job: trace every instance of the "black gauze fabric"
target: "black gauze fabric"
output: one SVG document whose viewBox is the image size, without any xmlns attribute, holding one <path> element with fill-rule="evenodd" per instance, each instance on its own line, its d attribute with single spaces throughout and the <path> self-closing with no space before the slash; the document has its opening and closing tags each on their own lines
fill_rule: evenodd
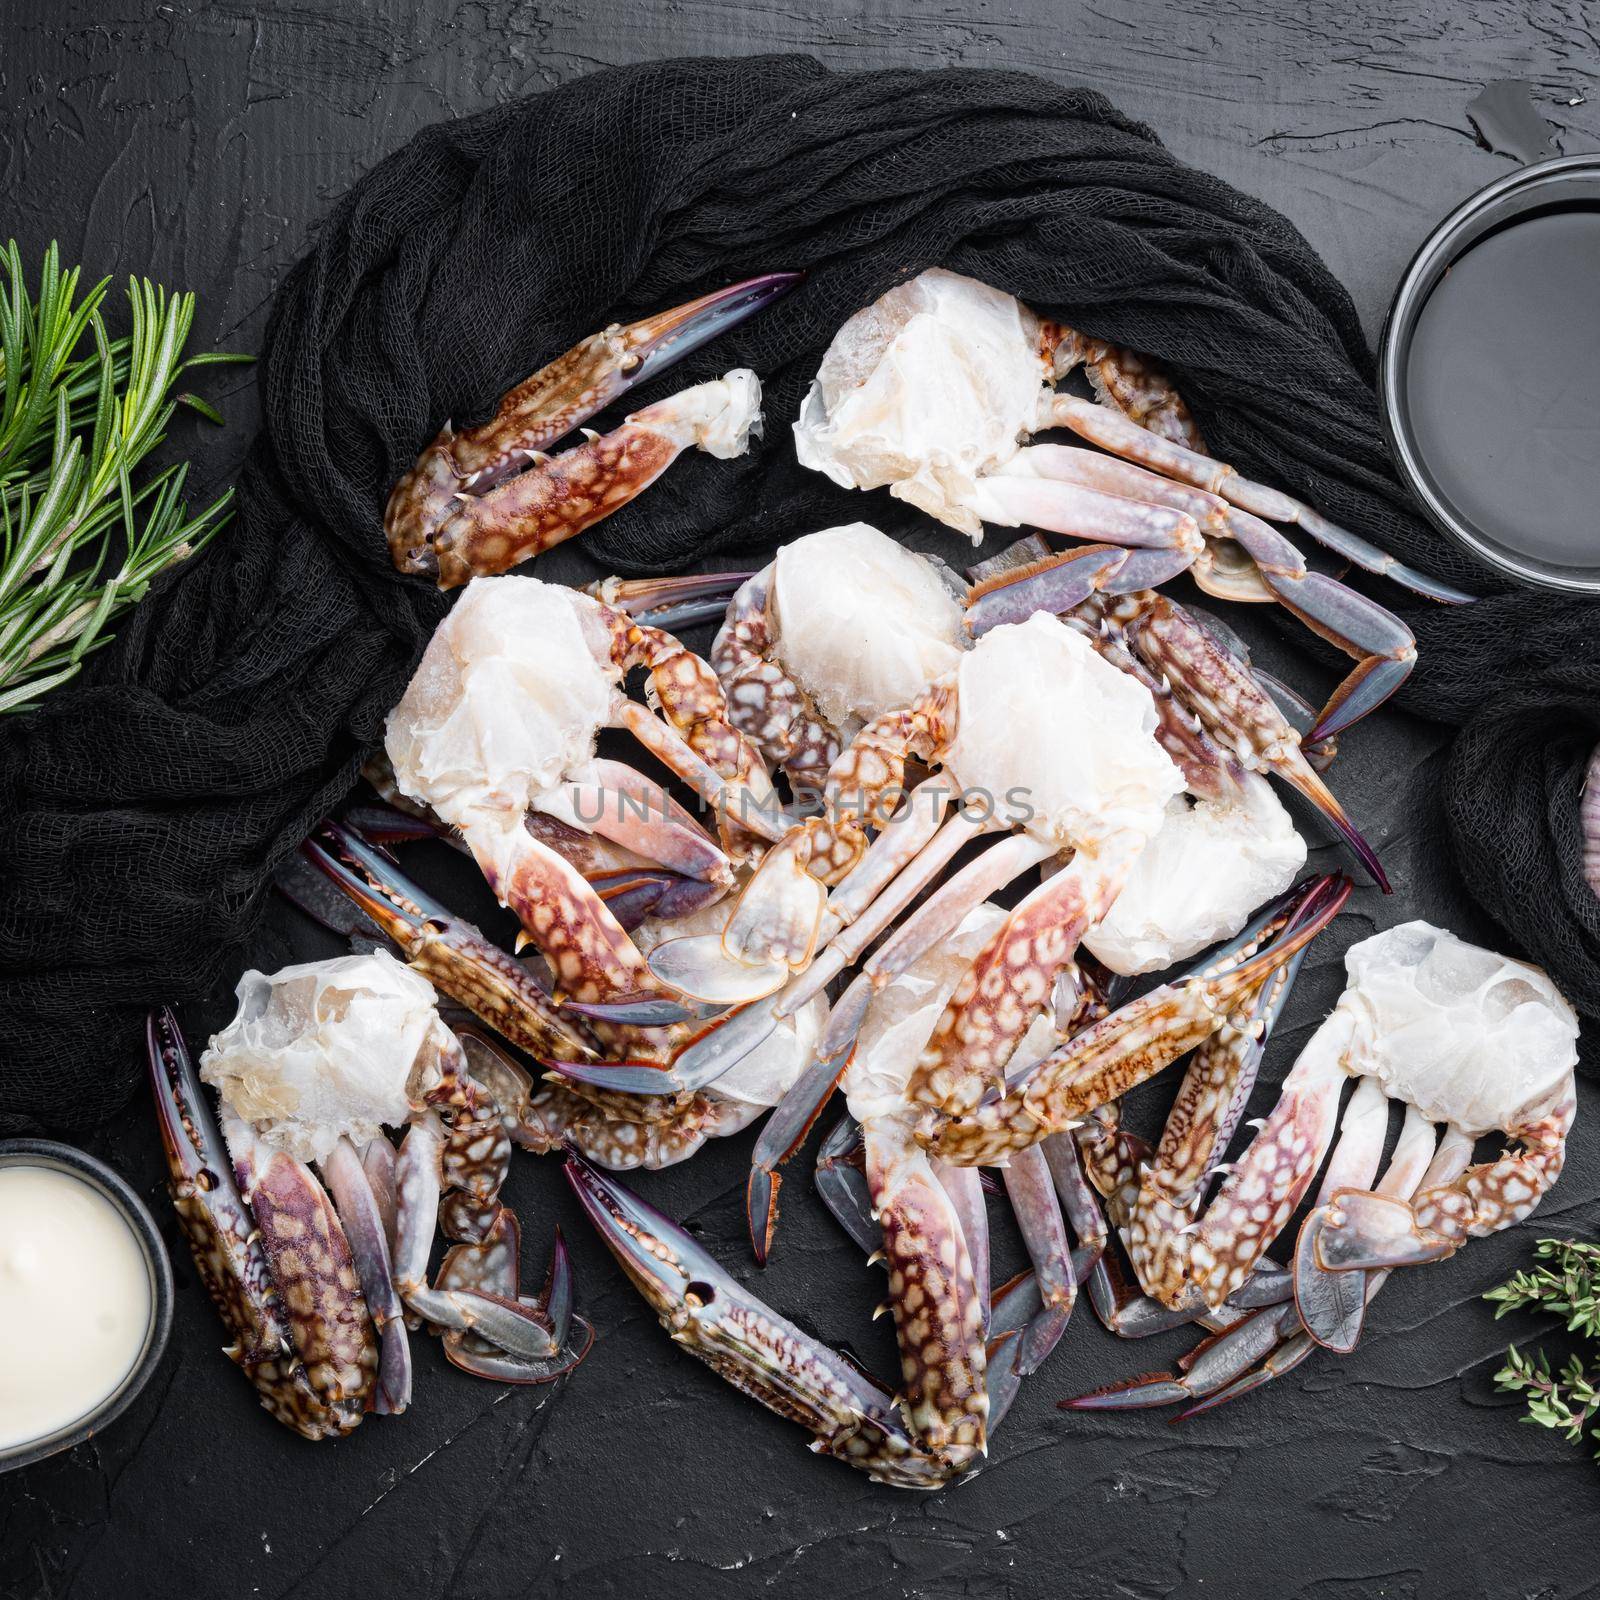
<svg viewBox="0 0 1600 1600">
<path fill-rule="evenodd" d="M 761 545 L 870 513 L 870 504 L 796 465 L 788 427 L 824 349 L 845 317 L 909 274 L 938 263 L 1002 287 L 1079 328 L 1152 354 L 1175 375 L 1215 450 L 1418 565 L 1479 590 L 1487 576 L 1421 524 L 1393 477 L 1377 423 L 1368 352 L 1351 302 L 1295 229 L 1272 209 L 1179 162 L 1096 93 L 992 71 L 830 73 L 806 57 L 669 62 L 606 72 L 473 118 L 432 127 L 374 170 L 337 207 L 279 294 L 260 370 L 266 421 L 241 480 L 239 522 L 140 608 L 93 676 L 0 730 L 0 1036 L 5 1054 L 0 1124 L 91 1125 L 125 1100 L 140 1070 L 139 1021 L 151 1002 L 191 998 L 234 974 L 274 868 L 351 785 L 447 601 L 390 566 L 380 520 L 388 490 L 444 420 L 481 421 L 506 387 L 608 320 L 635 318 L 749 274 L 804 266 L 806 284 L 777 307 L 628 398 L 627 409 L 739 364 L 765 381 L 766 440 L 734 463 L 691 454 L 636 503 L 583 537 L 598 560 L 618 572 L 660 572 L 724 546 Z M 1600 694 L 1592 608 L 1557 596 L 1498 592 L 1464 613 L 1400 599 L 1423 650 L 1403 703 L 1465 727 L 1453 750 L 1450 827 L 1471 889 L 1590 1016 L 1600 1015 L 1600 909 L 1576 876 L 1577 785 Z"/>
</svg>

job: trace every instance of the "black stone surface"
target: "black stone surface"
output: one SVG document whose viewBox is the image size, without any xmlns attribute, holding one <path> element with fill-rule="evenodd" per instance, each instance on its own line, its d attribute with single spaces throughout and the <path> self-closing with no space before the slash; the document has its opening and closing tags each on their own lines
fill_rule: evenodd
<svg viewBox="0 0 1600 1600">
<path fill-rule="evenodd" d="M 1158 1412 L 1107 1420 L 1058 1413 L 1055 1399 L 1174 1359 L 1185 1337 L 1121 1346 L 1083 1314 L 1012 1413 L 981 1476 L 937 1497 L 898 1495 L 805 1452 L 802 1435 L 745 1402 L 672 1347 L 585 1229 L 552 1163 L 519 1159 L 509 1187 L 535 1257 L 555 1221 L 568 1229 L 598 1346 L 576 1378 L 554 1389 L 513 1391 L 457 1375 L 424 1343 L 417 1403 L 403 1420 L 371 1420 L 344 1443 L 309 1447 L 273 1426 L 218 1349 L 222 1334 L 169 1227 L 180 1284 L 172 1350 L 151 1388 L 104 1438 L 0 1482 L 0 1597 L 295 1596 L 733 1595 L 1167 1597 L 1574 1597 L 1595 1592 L 1596 1466 L 1549 1435 L 1521 1427 L 1489 1381 L 1504 1343 L 1529 1325 L 1493 1322 L 1480 1298 L 1544 1231 L 1593 1233 L 1600 1216 L 1600 1104 L 1586 1085 L 1566 1178 L 1532 1223 L 1388 1285 L 1354 1356 L 1318 1358 L 1249 1400 L 1173 1431 Z M 1488 80 L 1527 78 L 1569 152 L 1600 144 L 1600 6 L 1576 0 L 1453 6 L 1446 0 L 1333 7 L 1278 0 L 1180 0 L 1174 5 L 802 0 L 782 8 L 730 0 L 396 0 L 142 5 L 136 0 L 10 0 L 0 11 L 0 208 L 30 257 L 53 235 L 92 272 L 146 272 L 201 291 L 200 337 L 252 349 L 273 288 L 333 196 L 422 125 L 612 63 L 678 53 L 805 49 L 840 67 L 896 63 L 1012 65 L 1101 88 L 1181 153 L 1287 211 L 1351 287 L 1373 332 L 1404 260 L 1443 210 L 1508 167 L 1475 143 L 1465 105 Z M 1363 932 L 1420 914 L 1484 938 L 1430 838 L 1439 729 L 1384 713 L 1347 739 L 1335 782 L 1402 887 L 1390 902 L 1365 889 L 1307 968 L 1263 1079 L 1274 1079 L 1340 987 L 1339 952 Z M 891 1335 L 868 1317 L 882 1290 L 811 1196 L 798 1166 L 763 1293 L 817 1333 L 891 1372 Z M 746 1137 L 639 1184 L 753 1279 L 741 1228 Z M 140 1104 L 92 1144 L 160 1207 L 157 1143 Z M 334 952 L 335 942 L 280 905 L 252 954 L 262 967 Z M 235 462 L 254 415 L 248 375 L 228 378 L 229 432 L 183 441 L 219 477 Z M 1328 682 L 1255 617 L 1235 618 L 1266 661 L 1312 691 Z M 411 860 L 487 925 L 502 928 L 485 896 L 439 850 Z M 228 1017 L 232 997 L 220 992 L 184 1019 L 197 1039 Z M 1155 1084 L 1134 1111 L 1155 1127 L 1172 1086 Z M 546 573 L 587 576 L 582 554 L 565 551 Z"/>
</svg>

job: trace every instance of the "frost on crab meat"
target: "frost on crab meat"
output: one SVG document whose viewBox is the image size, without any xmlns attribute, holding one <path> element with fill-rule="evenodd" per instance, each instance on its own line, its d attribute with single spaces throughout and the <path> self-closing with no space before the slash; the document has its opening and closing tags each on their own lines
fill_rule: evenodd
<svg viewBox="0 0 1600 1600">
<path fill-rule="evenodd" d="M 497 1199 L 510 1151 L 501 1107 L 471 1073 L 458 1040 L 439 1019 L 428 983 L 382 951 L 243 976 L 236 1019 L 210 1041 L 198 1078 L 171 1014 L 151 1018 L 149 1063 L 173 1197 L 203 1281 L 235 1337 L 231 1353 L 277 1418 L 312 1439 L 348 1432 L 367 1408 L 393 1414 L 410 1404 L 412 1372 L 405 1318 L 413 1314 L 443 1331 L 449 1359 L 466 1370 L 510 1382 L 541 1383 L 571 1368 L 588 1348 L 588 1327 L 570 1316 L 571 1277 L 558 1235 L 546 1292 L 536 1299 L 520 1296 L 520 1235 L 515 1217 Z M 427 1268 L 437 1225 L 454 1243 L 431 1284 Z M 220 1091 L 220 1134 L 205 1103 L 200 1076 Z M 398 1155 L 384 1130 L 407 1130 Z"/>
<path fill-rule="evenodd" d="M 1400 619 L 1349 588 L 1313 570 L 1272 522 L 1297 523 L 1340 556 L 1444 602 L 1472 598 L 1410 569 L 1276 489 L 1252 482 L 1208 455 L 1178 395 L 1157 371 L 1137 357 L 1042 318 L 1009 293 L 936 267 L 894 288 L 844 323 L 823 360 L 794 429 L 798 459 L 847 487 L 882 488 L 979 540 L 985 524 L 1034 527 L 1116 548 L 1060 557 L 1057 611 L 1095 594 L 1134 595 L 1189 569 L 1203 588 L 1226 599 L 1279 601 L 1356 659 L 1357 665 L 1333 695 L 1318 722 L 1316 738 L 1337 732 L 1371 710 L 1402 684 L 1415 659 L 1415 640 Z M 1054 384 L 1080 363 L 1088 368 L 1101 404 L 1056 392 Z M 1050 428 L 1072 429 L 1098 450 L 1024 442 Z"/>
</svg>

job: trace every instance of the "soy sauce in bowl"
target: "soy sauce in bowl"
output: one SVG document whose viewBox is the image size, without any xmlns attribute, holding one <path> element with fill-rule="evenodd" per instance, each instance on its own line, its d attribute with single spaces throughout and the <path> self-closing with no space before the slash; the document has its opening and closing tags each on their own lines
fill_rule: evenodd
<svg viewBox="0 0 1600 1600">
<path fill-rule="evenodd" d="M 1529 166 L 1472 198 L 1435 231 L 1406 272 L 1386 329 L 1381 364 L 1385 417 L 1399 466 L 1436 524 L 1483 557 L 1519 578 L 1561 588 L 1600 590 L 1600 158 L 1570 157 Z"/>
</svg>

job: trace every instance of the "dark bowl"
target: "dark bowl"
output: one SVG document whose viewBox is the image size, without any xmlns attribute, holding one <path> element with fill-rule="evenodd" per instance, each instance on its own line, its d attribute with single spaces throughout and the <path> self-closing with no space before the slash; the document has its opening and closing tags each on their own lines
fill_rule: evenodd
<svg viewBox="0 0 1600 1600">
<path fill-rule="evenodd" d="M 143 1253 L 149 1277 L 151 1315 L 142 1351 L 119 1386 L 88 1414 L 52 1434 L 0 1449 L 0 1472 L 24 1466 L 81 1443 L 116 1419 L 144 1387 L 161 1360 L 170 1334 L 173 1310 L 173 1282 L 169 1258 L 151 1213 L 124 1180 L 108 1166 L 74 1147 L 42 1139 L 0 1140 L 0 1166 L 22 1165 L 46 1167 L 69 1173 L 96 1187 L 126 1218 Z"/>
<path fill-rule="evenodd" d="M 1453 505 L 1419 449 L 1410 414 L 1407 392 L 1407 367 L 1414 334 L 1424 305 L 1445 272 L 1485 235 L 1530 212 L 1600 204 L 1600 154 L 1559 157 L 1523 167 L 1474 194 L 1449 214 L 1427 238 L 1403 275 L 1384 328 L 1379 357 L 1379 398 L 1384 425 L 1400 474 L 1437 528 L 1482 559 L 1522 582 L 1577 592 L 1600 593 L 1600 571 L 1545 563 L 1505 543 L 1492 529 L 1477 526 Z"/>
</svg>

